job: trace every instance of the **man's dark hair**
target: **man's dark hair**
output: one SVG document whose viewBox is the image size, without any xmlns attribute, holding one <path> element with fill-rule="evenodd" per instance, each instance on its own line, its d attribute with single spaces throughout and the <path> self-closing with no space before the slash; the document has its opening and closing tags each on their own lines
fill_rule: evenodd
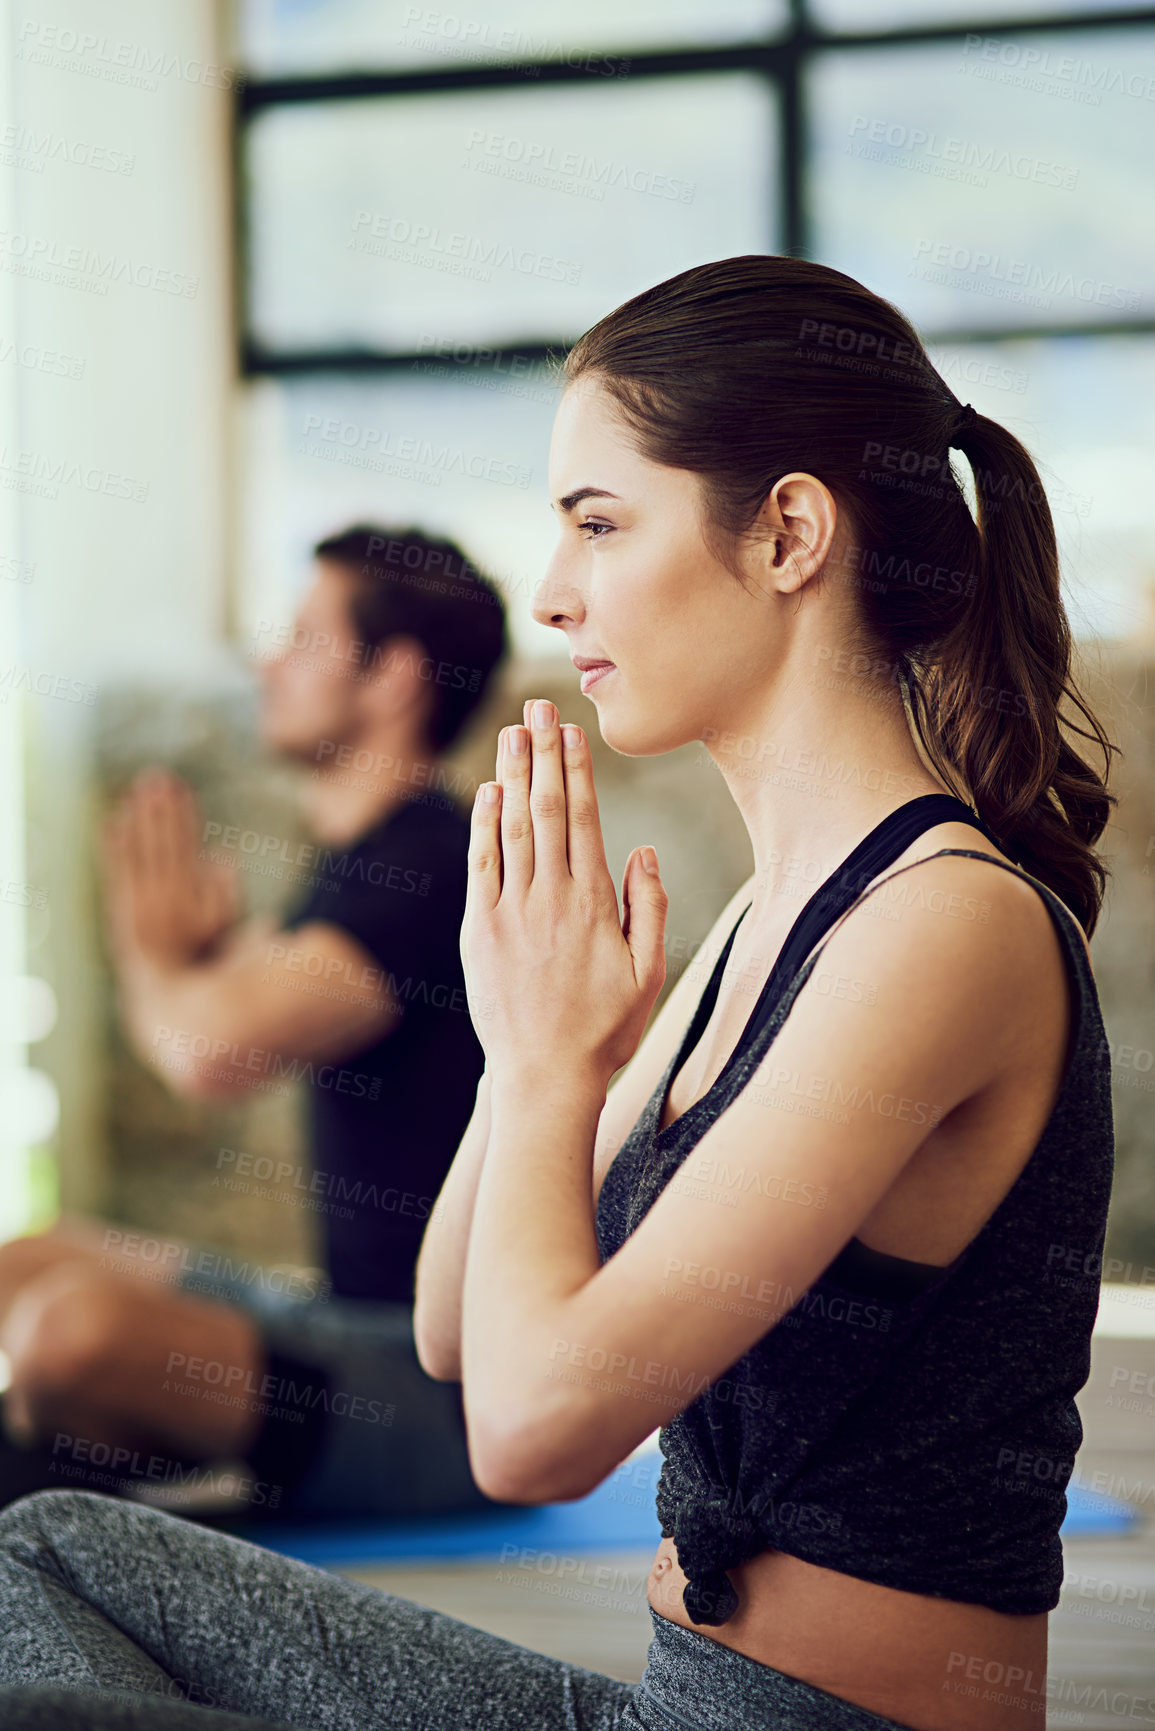
<svg viewBox="0 0 1155 1731">
<path fill-rule="evenodd" d="M 428 675 L 433 697 L 427 725 L 429 746 L 439 753 L 452 744 L 484 697 L 491 678 L 508 650 L 504 603 L 498 590 L 453 542 L 427 535 L 414 528 L 396 529 L 360 523 L 324 539 L 314 547 L 314 556 L 342 566 L 356 581 L 351 607 L 354 629 L 370 653 L 392 637 L 406 634 L 422 644 L 429 660 Z"/>
</svg>

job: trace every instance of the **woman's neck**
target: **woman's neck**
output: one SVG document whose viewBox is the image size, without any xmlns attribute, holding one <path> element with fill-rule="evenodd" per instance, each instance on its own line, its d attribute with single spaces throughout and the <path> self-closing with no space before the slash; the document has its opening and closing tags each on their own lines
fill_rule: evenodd
<svg viewBox="0 0 1155 1731">
<path fill-rule="evenodd" d="M 887 814 L 920 795 L 953 791 L 921 758 L 910 729 L 899 686 L 871 681 L 862 688 L 838 691 L 814 684 L 800 692 L 794 685 L 785 698 L 727 728 L 708 730 L 706 742 L 747 827 L 753 849 L 756 885 L 750 923 L 755 924 L 799 880 L 813 891 Z"/>
</svg>

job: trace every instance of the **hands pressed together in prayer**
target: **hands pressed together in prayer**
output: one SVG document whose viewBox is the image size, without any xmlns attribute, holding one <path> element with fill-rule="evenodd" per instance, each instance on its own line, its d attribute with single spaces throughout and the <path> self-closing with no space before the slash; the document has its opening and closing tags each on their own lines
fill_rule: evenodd
<svg viewBox="0 0 1155 1731">
<path fill-rule="evenodd" d="M 633 1056 L 665 977 L 664 933 L 667 899 L 652 846 L 632 850 L 623 875 L 623 913 L 605 857 L 589 745 L 582 727 L 561 724 L 554 704 L 541 699 L 526 701 L 524 725 L 504 728 L 499 736 L 495 781 L 481 784 L 473 810 L 462 956 L 476 1026 L 492 1079 L 547 1080 L 576 1070 L 601 1087 Z"/>
<path fill-rule="evenodd" d="M 108 935 L 116 964 L 126 968 L 138 963 L 162 969 L 183 967 L 203 959 L 237 922 L 240 907 L 235 876 L 230 867 L 200 858 L 198 805 L 189 787 L 168 771 L 149 769 L 137 777 L 106 824 L 103 837 Z"/>
</svg>

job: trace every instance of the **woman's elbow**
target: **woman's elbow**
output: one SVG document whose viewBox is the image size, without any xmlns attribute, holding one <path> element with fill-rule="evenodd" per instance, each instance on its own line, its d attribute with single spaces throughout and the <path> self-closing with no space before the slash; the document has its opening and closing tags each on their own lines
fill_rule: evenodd
<svg viewBox="0 0 1155 1731">
<path fill-rule="evenodd" d="M 445 1382 L 458 1382 L 462 1380 L 459 1350 L 456 1345 L 428 1325 L 423 1319 L 418 1305 L 414 1312 L 414 1341 L 417 1358 L 422 1370 L 434 1381 Z"/>
<path fill-rule="evenodd" d="M 547 1503 L 577 1500 L 593 1491 L 600 1478 L 591 1479 L 589 1465 L 582 1458 L 584 1452 L 571 1438 L 552 1443 L 541 1423 L 508 1425 L 467 1416 L 467 1434 L 470 1462 L 474 1480 L 485 1495 L 499 1502 L 536 1506 Z"/>
</svg>

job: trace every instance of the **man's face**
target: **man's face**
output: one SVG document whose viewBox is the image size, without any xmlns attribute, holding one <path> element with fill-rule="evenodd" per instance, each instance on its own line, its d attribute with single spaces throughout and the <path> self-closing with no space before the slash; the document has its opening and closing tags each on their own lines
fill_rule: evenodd
<svg viewBox="0 0 1155 1731">
<path fill-rule="evenodd" d="M 361 720 L 362 688 L 359 680 L 367 671 L 351 613 L 353 579 L 339 565 L 319 559 L 314 582 L 301 603 L 287 647 L 276 658 L 262 663 L 263 697 L 260 732 L 266 745 L 289 756 L 315 762 L 321 741 L 345 744 L 356 738 Z"/>
</svg>

